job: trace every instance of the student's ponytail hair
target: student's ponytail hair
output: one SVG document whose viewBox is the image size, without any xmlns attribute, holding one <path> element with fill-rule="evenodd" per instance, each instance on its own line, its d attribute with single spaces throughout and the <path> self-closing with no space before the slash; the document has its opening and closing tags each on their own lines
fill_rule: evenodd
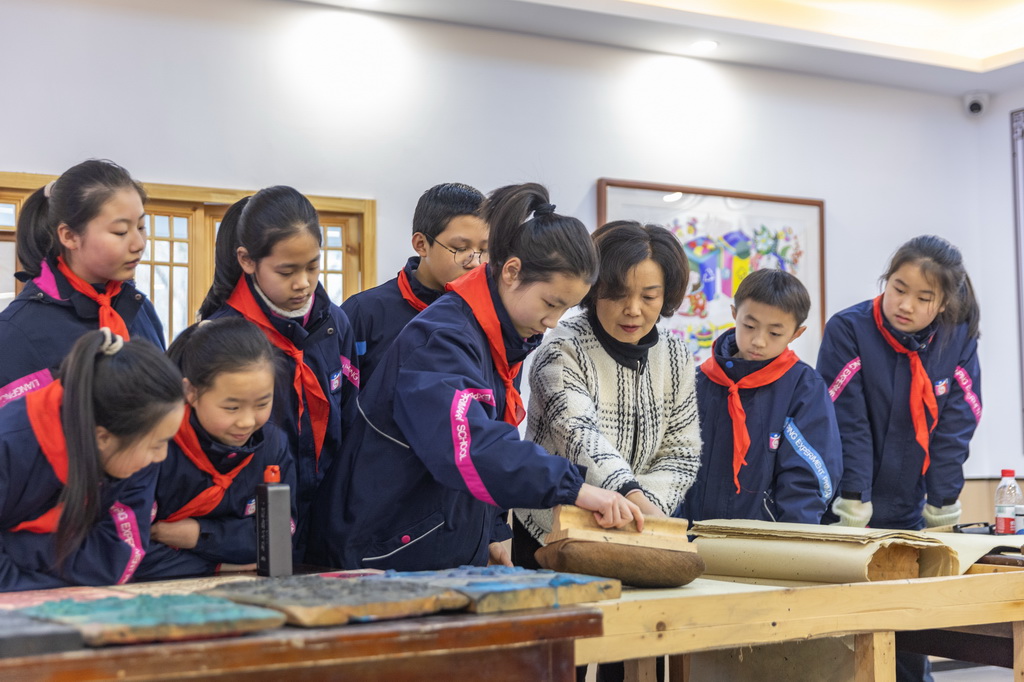
<svg viewBox="0 0 1024 682">
<path fill-rule="evenodd" d="M 237 254 L 238 247 L 244 247 L 251 259 L 257 262 L 270 254 L 276 243 L 305 231 L 312 235 L 322 246 L 322 234 L 318 214 L 309 200 L 295 189 L 287 186 L 273 186 L 262 190 L 237 202 L 229 208 L 221 222 L 216 241 L 214 281 L 198 313 L 199 319 L 206 319 L 222 306 L 229 297 L 243 273 Z"/>
<path fill-rule="evenodd" d="M 180 369 L 183 375 L 200 394 L 212 387 L 218 374 L 243 371 L 266 364 L 276 378 L 280 355 L 258 328 L 246 319 L 239 317 L 225 317 L 192 325 L 179 334 L 167 351 L 167 355 Z"/>
<path fill-rule="evenodd" d="M 883 285 L 905 264 L 910 263 L 918 266 L 928 281 L 940 289 L 940 303 L 945 309 L 936 317 L 945 336 L 952 332 L 953 328 L 962 323 L 967 325 L 968 338 L 979 337 L 980 310 L 971 281 L 966 271 L 961 253 L 958 248 L 944 238 L 933 235 L 920 235 L 903 244 L 893 255 L 887 270 L 880 279 Z"/>
<path fill-rule="evenodd" d="M 490 225 L 489 244 L 491 270 L 495 278 L 510 258 L 517 257 L 523 262 L 518 280 L 523 284 L 549 280 L 556 274 L 581 278 L 591 285 L 597 280 L 598 262 L 596 251 L 588 232 L 580 220 L 555 213 L 546 188 L 536 182 L 502 187 L 493 191 L 482 208 L 483 219 Z"/>
<path fill-rule="evenodd" d="M 32 193 L 23 204 L 17 221 L 16 242 L 17 257 L 30 278 L 40 275 L 43 260 L 61 255 L 62 250 L 57 234 L 58 225 L 65 224 L 76 234 L 82 234 L 88 223 L 100 213 L 104 205 L 118 191 L 126 189 L 136 191 L 144 204 L 147 197 L 142 185 L 131 177 L 127 170 L 108 160 L 91 159 L 77 165 L 66 171 L 56 180 Z"/>
<path fill-rule="evenodd" d="M 63 506 L 56 535 L 58 567 L 74 553 L 99 517 L 104 470 L 96 440 L 96 426 L 102 426 L 115 436 L 120 450 L 134 445 L 184 400 L 180 373 L 171 361 L 154 345 L 142 339 L 127 342 L 117 351 L 117 338 L 112 344 L 109 329 L 87 332 L 76 343 L 61 365 L 60 376 L 64 390 L 61 418 L 68 451 L 67 482 L 59 498 Z"/>
</svg>

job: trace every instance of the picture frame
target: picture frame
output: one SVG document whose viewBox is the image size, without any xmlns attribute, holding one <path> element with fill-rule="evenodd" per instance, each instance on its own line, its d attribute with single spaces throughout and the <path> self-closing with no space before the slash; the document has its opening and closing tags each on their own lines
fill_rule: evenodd
<svg viewBox="0 0 1024 682">
<path fill-rule="evenodd" d="M 614 220 L 630 220 L 661 225 L 673 232 L 683 244 L 691 269 L 691 290 L 679 310 L 661 326 L 685 339 L 698 364 L 710 356 L 712 341 L 724 331 L 734 326 L 731 308 L 732 295 L 742 278 L 750 271 L 770 267 L 790 271 L 806 286 L 812 302 L 804 334 L 789 346 L 806 362 L 815 365 L 825 323 L 824 200 L 759 194 L 658 183 L 600 178 L 597 189 L 598 226 Z"/>
</svg>

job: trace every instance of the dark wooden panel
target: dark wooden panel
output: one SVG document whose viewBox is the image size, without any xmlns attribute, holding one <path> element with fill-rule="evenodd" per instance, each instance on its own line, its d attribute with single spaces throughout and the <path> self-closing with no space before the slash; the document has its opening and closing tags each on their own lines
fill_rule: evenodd
<svg viewBox="0 0 1024 682">
<path fill-rule="evenodd" d="M 286 628 L 245 637 L 184 643 L 120 647 L 45 656 L 8 659 L 0 663 L 0 679 L 107 679 L 113 677 L 131 679 L 174 679 L 197 676 L 225 679 L 282 679 L 283 674 L 303 682 L 340 676 L 343 671 L 345 679 L 395 679 L 422 670 L 424 679 L 439 679 L 454 682 L 478 678 L 484 669 L 489 679 L 499 679 L 506 667 L 518 673 L 507 679 L 569 679 L 573 666 L 572 638 L 602 634 L 601 612 L 583 608 L 516 612 L 498 616 L 458 615 L 320 629 Z M 535 676 L 532 671 L 551 671 Z M 384 675 L 391 668 L 396 672 Z"/>
</svg>

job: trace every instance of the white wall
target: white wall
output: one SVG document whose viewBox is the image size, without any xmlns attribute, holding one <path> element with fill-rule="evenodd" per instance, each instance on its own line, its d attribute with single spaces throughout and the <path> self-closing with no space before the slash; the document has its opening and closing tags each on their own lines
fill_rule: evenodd
<svg viewBox="0 0 1024 682">
<path fill-rule="evenodd" d="M 825 199 L 827 313 L 874 295 L 888 256 L 903 240 L 921 232 L 940 233 L 962 246 L 985 308 L 983 352 L 986 409 L 969 472 L 984 476 L 1003 465 L 1023 468 L 1015 308 L 1006 302 L 1013 265 L 1008 122 L 1004 113 L 968 120 L 956 99 L 909 91 L 273 0 L 81 0 L 5 0 L 0 7 L 5 94 L 0 103 L 0 170 L 56 173 L 91 155 L 113 158 L 145 181 L 236 188 L 288 183 L 310 193 L 376 198 L 379 211 L 379 264 L 382 279 L 398 269 L 406 256 L 410 217 L 419 192 L 440 181 L 464 181 L 487 191 L 502 184 L 530 180 L 546 183 L 560 211 L 576 215 L 593 227 L 596 212 L 595 180 L 602 176 Z"/>
</svg>

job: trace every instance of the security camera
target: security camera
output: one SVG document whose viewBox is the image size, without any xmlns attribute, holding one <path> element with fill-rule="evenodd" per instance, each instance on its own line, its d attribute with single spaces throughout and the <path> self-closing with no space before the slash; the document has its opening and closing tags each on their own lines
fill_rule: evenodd
<svg viewBox="0 0 1024 682">
<path fill-rule="evenodd" d="M 965 111 L 969 116 L 980 116 L 988 108 L 989 100 L 989 94 L 982 92 L 972 92 L 964 95 L 963 100 Z"/>
</svg>

